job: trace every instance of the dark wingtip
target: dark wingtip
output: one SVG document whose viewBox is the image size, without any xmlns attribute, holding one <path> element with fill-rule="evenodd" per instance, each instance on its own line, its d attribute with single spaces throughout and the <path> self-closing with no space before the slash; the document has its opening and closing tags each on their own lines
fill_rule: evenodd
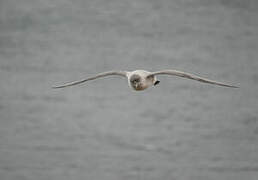
<svg viewBox="0 0 258 180">
<path fill-rule="evenodd" d="M 160 82 L 158 79 L 156 82 L 155 80 L 154 86 L 158 85 Z"/>
</svg>

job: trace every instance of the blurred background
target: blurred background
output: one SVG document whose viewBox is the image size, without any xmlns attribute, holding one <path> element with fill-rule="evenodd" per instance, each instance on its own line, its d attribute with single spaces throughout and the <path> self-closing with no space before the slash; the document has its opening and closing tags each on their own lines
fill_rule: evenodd
<svg viewBox="0 0 258 180">
<path fill-rule="evenodd" d="M 92 0 L 0 0 L 0 180 L 43 180 L 48 179 L 63 180 L 67 179 L 112 180 L 142 179 L 151 180 L 191 180 L 240 180 L 244 179 L 255 180 L 258 176 L 258 13 L 258 0 Z M 135 92 L 128 88 L 126 79 L 114 77 L 101 79 L 66 89 L 51 89 L 52 85 L 83 78 L 103 71 L 145 69 L 151 71 L 166 69 L 178 69 L 212 79 L 240 86 L 238 90 L 210 85 L 174 77 L 160 77 L 161 83 L 157 86 L 142 92 Z"/>
</svg>

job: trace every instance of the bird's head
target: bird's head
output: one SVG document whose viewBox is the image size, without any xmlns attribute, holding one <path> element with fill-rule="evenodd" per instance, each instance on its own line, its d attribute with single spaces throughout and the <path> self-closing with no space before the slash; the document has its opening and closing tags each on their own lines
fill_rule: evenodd
<svg viewBox="0 0 258 180">
<path fill-rule="evenodd" d="M 129 80 L 130 81 L 130 85 L 136 90 L 143 90 L 143 88 L 141 76 L 140 76 L 136 74 L 135 74 L 131 76 Z"/>
</svg>

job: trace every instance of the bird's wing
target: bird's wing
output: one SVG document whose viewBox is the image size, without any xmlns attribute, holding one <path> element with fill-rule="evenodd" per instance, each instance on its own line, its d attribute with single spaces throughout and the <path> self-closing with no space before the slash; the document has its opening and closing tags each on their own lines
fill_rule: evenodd
<svg viewBox="0 0 258 180">
<path fill-rule="evenodd" d="M 62 88 L 70 86 L 72 86 L 83 83 L 87 81 L 92 80 L 103 77 L 112 75 L 116 75 L 120 76 L 127 77 L 127 72 L 125 71 L 110 71 L 106 72 L 100 73 L 92 77 L 91 77 L 77 81 L 70 82 L 62 85 L 57 86 L 53 86 L 53 88 Z"/>
<path fill-rule="evenodd" d="M 163 70 L 161 71 L 153 72 L 148 76 L 161 75 L 172 75 L 181 77 L 195 80 L 205 83 L 213 84 L 222 86 L 234 88 L 239 88 L 236 86 L 230 85 L 215 81 L 204 78 L 188 73 L 180 71 L 174 70 Z"/>
</svg>

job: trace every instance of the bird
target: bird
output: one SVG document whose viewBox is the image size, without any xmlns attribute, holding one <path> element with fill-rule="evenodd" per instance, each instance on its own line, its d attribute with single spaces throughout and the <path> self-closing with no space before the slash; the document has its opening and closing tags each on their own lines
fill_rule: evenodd
<svg viewBox="0 0 258 180">
<path fill-rule="evenodd" d="M 52 87 L 55 88 L 63 88 L 80 84 L 89 81 L 108 76 L 118 76 L 127 78 L 128 84 L 132 89 L 138 91 L 142 91 L 152 86 L 157 86 L 160 82 L 157 77 L 159 75 L 165 75 L 176 76 L 189 79 L 195 80 L 204 83 L 212 84 L 231 88 L 240 88 L 237 86 L 231 85 L 216 81 L 205 78 L 189 73 L 181 71 L 175 70 L 164 70 L 153 72 L 151 72 L 143 70 L 136 70 L 132 71 L 111 71 L 103 72 L 87 78 L 80 80 L 66 83 L 62 85 L 54 86 Z"/>
</svg>

